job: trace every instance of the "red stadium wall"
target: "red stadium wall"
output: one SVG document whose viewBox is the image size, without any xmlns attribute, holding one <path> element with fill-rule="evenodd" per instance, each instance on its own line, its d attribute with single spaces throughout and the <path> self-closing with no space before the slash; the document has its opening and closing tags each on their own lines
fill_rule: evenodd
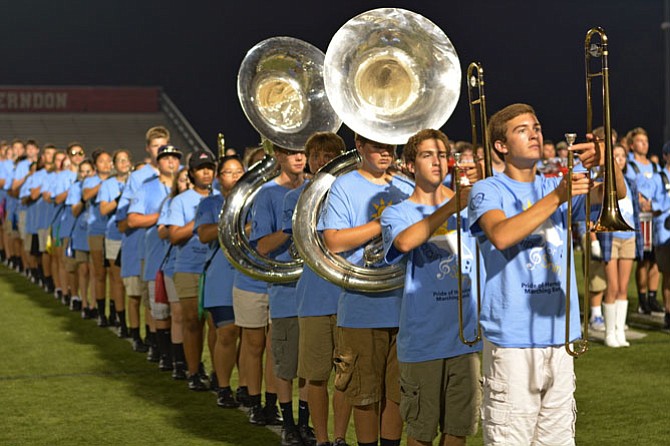
<svg viewBox="0 0 670 446">
<path fill-rule="evenodd" d="M 128 113 L 159 112 L 159 88 L 155 87 L 44 87 L 6 86 L 0 88 L 0 112 L 14 113 L 19 112 L 41 113 L 48 112 L 64 112 L 68 113 L 79 112 L 123 112 Z"/>
</svg>

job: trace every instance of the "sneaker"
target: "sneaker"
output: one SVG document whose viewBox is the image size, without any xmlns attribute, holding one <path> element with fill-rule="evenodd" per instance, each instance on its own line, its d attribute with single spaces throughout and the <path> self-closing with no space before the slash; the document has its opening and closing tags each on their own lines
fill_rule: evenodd
<svg viewBox="0 0 670 446">
<path fill-rule="evenodd" d="M 656 299 L 650 299 L 648 302 L 650 312 L 653 314 L 655 313 L 659 315 L 663 315 L 665 312 L 664 308 L 660 305 Z"/>
<path fill-rule="evenodd" d="M 204 384 L 202 380 L 201 381 L 201 376 L 197 373 L 191 375 L 187 378 L 189 390 L 196 391 L 205 391 L 209 390 L 209 386 Z"/>
<path fill-rule="evenodd" d="M 187 375 L 186 370 L 187 372 L 186 364 L 183 362 L 176 362 L 173 364 L 172 375 L 172 379 L 175 380 L 185 380 L 187 379 Z"/>
<path fill-rule="evenodd" d="M 87 307 L 86 307 L 82 309 L 81 315 L 82 319 L 92 319 L 93 317 L 93 309 L 91 309 Z"/>
<path fill-rule="evenodd" d="M 133 351 L 140 353 L 144 353 L 148 352 L 149 347 L 140 339 L 138 337 L 137 339 L 133 339 L 132 343 L 132 347 Z"/>
<path fill-rule="evenodd" d="M 333 442 L 333 446 L 349 446 L 343 438 L 338 438 Z"/>
<path fill-rule="evenodd" d="M 638 313 L 641 314 L 650 315 L 651 311 L 649 307 L 648 301 L 646 296 L 642 296 L 639 300 L 638 309 Z"/>
<path fill-rule="evenodd" d="M 62 289 L 58 288 L 54 290 L 54 299 L 57 300 L 62 301 L 63 297 Z"/>
<path fill-rule="evenodd" d="M 89 308 L 89 314 L 91 319 L 97 319 L 98 317 L 98 309 L 96 308 Z"/>
<path fill-rule="evenodd" d="M 302 441 L 299 433 L 297 429 L 293 428 L 290 429 L 282 428 L 281 433 L 281 446 L 302 446 Z"/>
<path fill-rule="evenodd" d="M 149 345 L 148 347 L 147 354 L 147 358 L 146 358 L 148 362 L 155 362 L 155 363 L 159 362 L 160 358 L 159 352 L 157 347 L 153 345 Z"/>
<path fill-rule="evenodd" d="M 75 296 L 70 301 L 70 310 L 78 312 L 82 310 L 82 303 L 81 299 Z"/>
<path fill-rule="evenodd" d="M 265 412 L 262 406 L 259 404 L 251 407 L 251 408 L 248 414 L 250 424 L 258 426 L 266 426 Z"/>
<path fill-rule="evenodd" d="M 235 399 L 232 392 L 229 388 L 225 389 L 220 388 L 217 392 L 217 405 L 222 408 L 236 408 L 240 405 Z"/>
<path fill-rule="evenodd" d="M 589 323 L 589 329 L 596 332 L 604 332 L 605 330 L 605 322 L 603 317 L 601 316 L 597 316 L 593 318 L 592 318 Z"/>
<path fill-rule="evenodd" d="M 251 406 L 248 400 L 249 395 L 248 393 L 248 389 L 245 387 L 238 387 L 236 391 L 236 395 L 235 397 L 238 402 L 244 407 L 246 408 L 251 407 Z"/>
<path fill-rule="evenodd" d="M 266 425 L 279 426 L 283 424 L 283 419 L 277 406 L 265 406 L 263 409 L 265 421 Z"/>
<path fill-rule="evenodd" d="M 297 427 L 301 439 L 304 446 L 316 446 L 317 443 L 313 428 L 308 425 L 301 425 Z"/>
<path fill-rule="evenodd" d="M 62 304 L 69 307 L 70 305 L 71 300 L 71 296 L 68 294 L 64 294 L 61 300 L 61 302 Z"/>
<path fill-rule="evenodd" d="M 117 336 L 120 338 L 127 338 L 130 336 L 129 333 L 127 326 L 123 325 L 119 325 L 117 329 Z"/>
<path fill-rule="evenodd" d="M 172 361 L 170 357 L 166 355 L 161 355 L 159 360 L 158 363 L 158 367 L 159 371 L 170 371 L 170 373 L 173 369 L 173 366 Z"/>
<path fill-rule="evenodd" d="M 97 326 L 101 328 L 104 328 L 109 326 L 108 320 L 107 319 L 105 315 L 101 313 L 101 314 L 98 315 L 97 322 Z"/>
<path fill-rule="evenodd" d="M 663 329 L 666 330 L 670 330 L 670 313 L 665 313 L 664 318 L 664 325 Z"/>
</svg>

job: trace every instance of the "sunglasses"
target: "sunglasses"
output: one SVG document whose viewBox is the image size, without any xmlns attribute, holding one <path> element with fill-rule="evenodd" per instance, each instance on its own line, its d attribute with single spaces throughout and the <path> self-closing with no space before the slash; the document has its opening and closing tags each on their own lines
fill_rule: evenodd
<svg viewBox="0 0 670 446">
<path fill-rule="evenodd" d="M 70 152 L 70 156 L 84 156 L 85 152 L 81 150 L 79 151 L 72 151 Z"/>
</svg>

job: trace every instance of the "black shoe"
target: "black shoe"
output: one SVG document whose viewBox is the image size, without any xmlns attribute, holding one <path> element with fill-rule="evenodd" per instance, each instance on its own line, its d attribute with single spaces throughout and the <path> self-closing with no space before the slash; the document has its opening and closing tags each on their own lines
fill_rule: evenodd
<svg viewBox="0 0 670 446">
<path fill-rule="evenodd" d="M 98 317 L 98 309 L 96 308 L 89 308 L 89 314 L 91 319 L 97 319 Z"/>
<path fill-rule="evenodd" d="M 300 434 L 297 429 L 293 428 L 290 429 L 282 428 L 281 433 L 281 446 L 301 446 L 303 445 Z"/>
<path fill-rule="evenodd" d="M 82 319 L 92 319 L 94 318 L 93 313 L 93 309 L 91 309 L 87 307 L 86 307 L 82 309 L 82 311 L 81 315 Z"/>
<path fill-rule="evenodd" d="M 266 425 L 270 425 L 279 426 L 283 424 L 283 419 L 281 415 L 277 406 L 265 406 L 263 410 L 266 423 Z"/>
<path fill-rule="evenodd" d="M 104 328 L 109 326 L 108 320 L 107 319 L 105 315 L 101 313 L 101 314 L 98 315 L 97 322 L 97 326 L 101 328 Z"/>
<path fill-rule="evenodd" d="M 338 438 L 332 443 L 333 445 L 334 446 L 349 446 L 343 438 Z"/>
<path fill-rule="evenodd" d="M 217 405 L 222 408 L 235 408 L 239 407 L 239 403 L 235 399 L 231 390 L 229 388 L 225 389 L 218 389 L 217 394 Z"/>
<path fill-rule="evenodd" d="M 82 301 L 79 299 L 72 299 L 70 302 L 70 308 L 73 312 L 74 311 L 78 312 L 82 310 Z"/>
<path fill-rule="evenodd" d="M 161 355 L 158 363 L 158 367 L 159 371 L 172 371 L 173 367 L 171 358 L 166 355 Z"/>
<path fill-rule="evenodd" d="M 651 313 L 659 313 L 663 314 L 665 312 L 664 308 L 660 305 L 656 299 L 649 299 L 648 303 L 648 307 Z"/>
<path fill-rule="evenodd" d="M 155 363 L 159 362 L 160 356 L 157 347 L 153 345 L 149 345 L 147 353 L 147 361 L 150 362 L 155 362 Z"/>
<path fill-rule="evenodd" d="M 64 297 L 64 295 L 61 289 L 56 289 L 54 293 L 54 298 L 58 301 L 60 301 L 64 303 L 63 301 Z"/>
<path fill-rule="evenodd" d="M 189 390 L 196 391 L 208 391 L 210 387 L 203 382 L 200 375 L 197 373 L 191 375 L 187 378 Z"/>
<path fill-rule="evenodd" d="M 123 325 L 119 325 L 117 329 L 117 336 L 120 338 L 127 338 L 130 336 L 129 333 L 127 326 Z"/>
<path fill-rule="evenodd" d="M 183 362 L 176 362 L 173 364 L 172 375 L 172 379 L 177 380 L 186 380 L 187 376 L 186 369 L 186 364 Z"/>
<path fill-rule="evenodd" d="M 238 387 L 236 391 L 236 400 L 244 407 L 251 407 L 251 404 L 249 403 L 248 396 L 249 398 L 248 390 L 246 387 Z"/>
<path fill-rule="evenodd" d="M 646 296 L 642 296 L 639 298 L 638 313 L 641 314 L 650 315 L 651 311 L 649 307 L 648 301 Z"/>
<path fill-rule="evenodd" d="M 301 425 L 297 427 L 301 439 L 304 446 L 316 446 L 317 443 L 313 428 L 308 425 Z"/>
<path fill-rule="evenodd" d="M 670 330 L 670 313 L 666 312 L 664 316 L 664 325 L 663 329 L 666 330 Z"/>
<path fill-rule="evenodd" d="M 262 406 L 259 404 L 251 407 L 248 415 L 250 424 L 258 426 L 266 426 L 265 412 Z"/>
<path fill-rule="evenodd" d="M 132 347 L 133 351 L 140 353 L 144 353 L 148 352 L 149 348 L 141 339 L 137 338 L 138 339 L 133 339 L 132 343 Z"/>
<path fill-rule="evenodd" d="M 71 297 L 69 294 L 65 294 L 61 299 L 61 303 L 64 305 L 70 307 Z"/>
</svg>

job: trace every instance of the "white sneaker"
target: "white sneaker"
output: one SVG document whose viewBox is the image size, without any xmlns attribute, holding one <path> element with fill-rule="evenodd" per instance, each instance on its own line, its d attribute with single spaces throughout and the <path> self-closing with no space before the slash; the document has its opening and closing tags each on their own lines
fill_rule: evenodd
<svg viewBox="0 0 670 446">
<path fill-rule="evenodd" d="M 589 329 L 593 331 L 600 332 L 604 332 L 605 330 L 605 322 L 603 317 L 601 316 L 597 316 L 593 318 L 592 318 L 589 323 Z"/>
</svg>

